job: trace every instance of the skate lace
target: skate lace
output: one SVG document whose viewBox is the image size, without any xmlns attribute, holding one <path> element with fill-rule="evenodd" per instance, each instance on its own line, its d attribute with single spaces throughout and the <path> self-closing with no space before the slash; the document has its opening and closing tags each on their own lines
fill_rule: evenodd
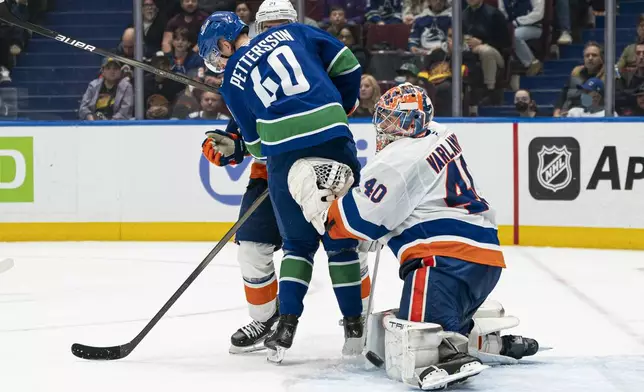
<svg viewBox="0 0 644 392">
<path fill-rule="evenodd" d="M 257 337 L 258 336 L 264 331 L 265 327 L 266 326 L 262 323 L 254 320 L 249 324 L 245 326 L 244 325 L 241 329 L 248 337 L 253 338 Z"/>
</svg>

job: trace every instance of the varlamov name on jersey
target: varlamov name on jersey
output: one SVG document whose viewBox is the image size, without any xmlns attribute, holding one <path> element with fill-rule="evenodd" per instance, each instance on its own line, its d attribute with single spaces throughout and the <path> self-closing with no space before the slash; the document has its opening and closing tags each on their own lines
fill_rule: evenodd
<svg viewBox="0 0 644 392">
<path fill-rule="evenodd" d="M 451 134 L 445 138 L 444 142 L 437 145 L 434 150 L 430 153 L 426 159 L 430 166 L 437 174 L 451 161 L 463 151 L 459 144 L 455 134 Z"/>
<path fill-rule="evenodd" d="M 247 76 L 252 68 L 262 55 L 270 52 L 278 46 L 281 41 L 294 41 L 293 36 L 287 31 L 275 31 L 252 46 L 246 54 L 240 58 L 239 62 L 236 64 L 231 76 L 230 83 L 242 90 L 244 90 L 243 83 L 245 83 Z M 244 67 L 245 64 L 247 68 Z"/>
</svg>

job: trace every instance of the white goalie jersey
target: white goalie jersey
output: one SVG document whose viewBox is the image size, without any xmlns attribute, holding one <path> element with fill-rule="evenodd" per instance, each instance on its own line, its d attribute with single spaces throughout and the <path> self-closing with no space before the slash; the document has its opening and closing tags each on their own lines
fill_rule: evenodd
<svg viewBox="0 0 644 392">
<path fill-rule="evenodd" d="M 442 125 L 432 122 L 428 136 L 420 138 L 402 138 L 390 144 L 380 152 L 361 171 L 361 185 L 333 203 L 329 210 L 327 221 L 330 225 L 329 233 L 332 238 L 355 238 L 365 240 L 377 240 L 388 245 L 401 263 L 413 259 L 440 256 L 452 257 L 471 262 L 501 267 L 505 267 L 503 255 L 499 245 L 498 235 L 494 212 L 477 188 L 462 153 L 462 149 L 455 134 Z"/>
</svg>

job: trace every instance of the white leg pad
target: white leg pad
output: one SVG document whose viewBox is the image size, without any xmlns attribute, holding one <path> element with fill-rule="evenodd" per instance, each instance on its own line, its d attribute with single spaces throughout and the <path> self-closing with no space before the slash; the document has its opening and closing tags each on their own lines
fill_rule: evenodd
<svg viewBox="0 0 644 392">
<path fill-rule="evenodd" d="M 443 330 L 439 324 L 413 322 L 396 318 L 393 314 L 388 314 L 382 319 L 385 330 L 385 366 L 387 374 L 391 379 L 403 381 L 408 384 L 418 386 L 418 376 L 416 372 L 416 368 L 425 368 L 439 363 L 439 352 L 438 348 L 443 340 L 443 336 L 440 334 Z"/>
<path fill-rule="evenodd" d="M 468 353 L 487 364 L 516 364 L 518 360 L 500 354 L 502 348 L 501 331 L 518 326 L 520 322 L 518 318 L 513 316 L 505 316 L 505 312 L 502 305 L 496 301 L 486 301 L 477 312 L 474 317 L 474 327 L 469 335 L 469 342 Z"/>
</svg>

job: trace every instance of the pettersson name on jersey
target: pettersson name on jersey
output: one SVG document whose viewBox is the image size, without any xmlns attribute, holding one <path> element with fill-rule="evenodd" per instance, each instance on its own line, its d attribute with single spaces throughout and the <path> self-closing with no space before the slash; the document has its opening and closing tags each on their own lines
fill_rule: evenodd
<svg viewBox="0 0 644 392">
<path fill-rule="evenodd" d="M 287 31 L 275 31 L 252 46 L 249 50 L 239 61 L 235 66 L 230 79 L 230 83 L 240 89 L 244 91 L 243 83 L 245 83 L 249 72 L 262 55 L 270 52 L 278 46 L 280 42 L 287 41 L 294 41 L 293 36 Z"/>
</svg>

